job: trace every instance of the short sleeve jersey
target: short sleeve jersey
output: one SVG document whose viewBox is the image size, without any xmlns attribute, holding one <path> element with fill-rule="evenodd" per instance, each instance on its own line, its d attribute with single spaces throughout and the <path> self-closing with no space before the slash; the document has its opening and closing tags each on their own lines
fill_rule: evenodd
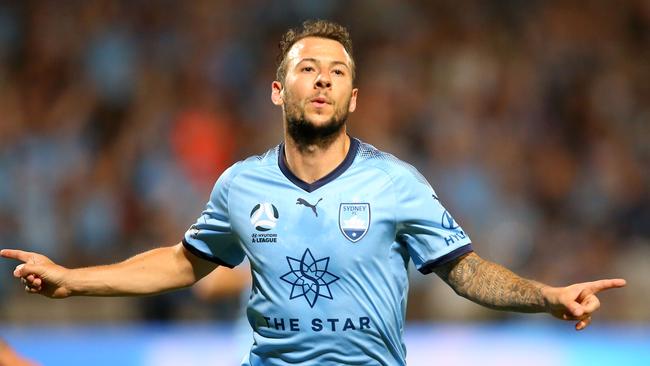
<svg viewBox="0 0 650 366">
<path fill-rule="evenodd" d="M 237 163 L 224 172 L 216 183 L 205 211 L 184 235 L 183 244 L 195 255 L 228 267 L 237 266 L 245 257 L 249 258 L 253 282 L 252 291 L 247 307 L 247 316 L 254 333 L 253 345 L 242 365 L 404 365 L 406 357 L 403 335 L 408 287 L 407 265 L 411 259 L 420 272 L 428 274 L 436 267 L 472 251 L 470 239 L 441 204 L 433 189 L 416 169 L 394 157 L 351 137 L 350 149 L 343 162 L 330 174 L 311 184 L 300 181 L 286 166 L 282 144 L 264 154 Z"/>
</svg>

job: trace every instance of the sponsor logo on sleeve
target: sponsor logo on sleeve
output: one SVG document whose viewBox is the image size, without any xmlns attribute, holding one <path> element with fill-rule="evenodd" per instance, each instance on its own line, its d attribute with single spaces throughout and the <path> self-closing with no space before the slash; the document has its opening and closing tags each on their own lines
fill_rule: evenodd
<svg viewBox="0 0 650 366">
<path fill-rule="evenodd" d="M 458 242 L 466 241 L 467 236 L 458 224 L 447 210 L 445 210 L 441 218 L 441 226 L 446 229 L 452 231 L 452 233 L 444 238 L 445 242 L 447 246 L 454 245 Z"/>
<path fill-rule="evenodd" d="M 451 215 L 447 210 L 445 210 L 441 218 L 441 224 L 443 228 L 450 230 L 454 230 L 458 228 L 459 228 L 459 226 Z"/>
</svg>

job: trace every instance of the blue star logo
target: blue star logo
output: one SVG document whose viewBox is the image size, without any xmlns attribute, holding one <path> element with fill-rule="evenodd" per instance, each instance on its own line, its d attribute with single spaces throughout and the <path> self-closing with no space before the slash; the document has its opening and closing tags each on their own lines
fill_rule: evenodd
<svg viewBox="0 0 650 366">
<path fill-rule="evenodd" d="M 304 297 L 312 309 L 320 296 L 329 299 L 333 299 L 329 285 L 340 279 L 339 277 L 327 271 L 329 263 L 329 257 L 316 260 L 308 248 L 300 259 L 286 257 L 291 270 L 281 277 L 282 280 L 292 285 L 290 299 L 294 299 L 300 297 Z"/>
</svg>

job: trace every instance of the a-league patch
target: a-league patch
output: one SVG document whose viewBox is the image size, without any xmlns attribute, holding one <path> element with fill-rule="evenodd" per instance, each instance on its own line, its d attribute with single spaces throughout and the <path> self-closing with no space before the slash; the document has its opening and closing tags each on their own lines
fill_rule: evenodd
<svg viewBox="0 0 650 366">
<path fill-rule="evenodd" d="M 339 227 L 343 235 L 349 240 L 353 242 L 357 242 L 363 238 L 367 232 L 370 224 L 371 215 L 370 210 L 370 203 L 341 203 L 339 213 Z"/>
</svg>

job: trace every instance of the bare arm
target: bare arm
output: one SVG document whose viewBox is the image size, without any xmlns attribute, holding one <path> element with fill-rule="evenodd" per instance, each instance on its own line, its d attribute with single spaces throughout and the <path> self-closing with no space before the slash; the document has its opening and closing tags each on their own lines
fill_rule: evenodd
<svg viewBox="0 0 650 366">
<path fill-rule="evenodd" d="M 48 257 L 35 253 L 5 249 L 0 252 L 3 257 L 17 259 L 25 262 L 15 268 L 14 276 L 21 279 L 25 286 L 26 291 L 56 298 L 60 298 L 77 295 L 84 296 L 122 296 L 154 294 L 191 285 L 214 269 L 216 265 L 195 256 L 188 251 L 180 243 L 174 246 L 158 248 L 137 255 L 120 263 L 108 265 L 74 269 L 68 269 L 52 262 Z"/>
<path fill-rule="evenodd" d="M 577 320 L 576 329 L 580 330 L 585 328 L 591 321 L 591 314 L 599 308 L 600 302 L 595 295 L 602 290 L 625 286 L 625 280 L 621 279 L 604 280 L 575 284 L 565 287 L 553 287 L 520 277 L 504 267 L 497 264 L 483 259 L 474 253 L 470 253 L 434 270 L 457 294 L 486 307 L 498 310 L 532 313 L 537 312 L 547 312 L 558 318 L 566 320 Z"/>
<path fill-rule="evenodd" d="M 435 273 L 445 281 L 457 294 L 486 307 L 498 310 L 512 311 L 532 313 L 545 311 L 545 304 L 542 292 L 543 284 L 522 278 L 505 268 L 495 263 L 484 260 L 475 253 L 470 253 L 465 256 L 435 269 Z"/>
</svg>

